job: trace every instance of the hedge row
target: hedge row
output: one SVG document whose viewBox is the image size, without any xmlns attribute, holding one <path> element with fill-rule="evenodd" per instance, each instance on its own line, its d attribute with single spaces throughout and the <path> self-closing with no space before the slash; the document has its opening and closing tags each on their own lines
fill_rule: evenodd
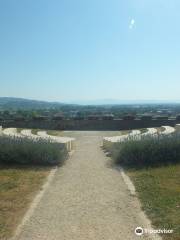
<svg viewBox="0 0 180 240">
<path fill-rule="evenodd" d="M 124 142 L 114 144 L 111 150 L 112 155 L 115 161 L 115 163 L 130 167 L 137 168 L 150 167 L 162 165 L 166 165 L 172 163 L 176 163 L 180 162 L 180 134 L 172 134 L 168 136 L 160 135 L 155 137 L 151 136 L 147 136 L 140 139 L 130 139 Z"/>
<path fill-rule="evenodd" d="M 47 140 L 42 140 L 40 139 L 35 141 L 35 140 L 27 138 L 13 137 L 1 136 L 0 139 L 0 163 L 7 164 L 14 164 L 47 165 L 55 165 L 62 164 L 67 156 L 67 152 L 63 145 L 59 143 L 54 143 Z"/>
</svg>

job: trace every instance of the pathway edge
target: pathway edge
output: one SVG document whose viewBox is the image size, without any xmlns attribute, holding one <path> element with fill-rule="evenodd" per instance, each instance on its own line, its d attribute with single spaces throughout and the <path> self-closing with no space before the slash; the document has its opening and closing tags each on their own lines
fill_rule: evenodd
<svg viewBox="0 0 180 240">
<path fill-rule="evenodd" d="M 54 167 L 50 172 L 45 181 L 45 182 L 32 201 L 32 202 L 29 207 L 22 219 L 20 224 L 17 227 L 13 236 L 8 240 L 18 240 L 18 238 L 22 231 L 22 229 L 24 226 L 32 216 L 36 208 L 41 200 L 43 196 L 53 179 L 58 169 L 58 167 Z"/>
<path fill-rule="evenodd" d="M 125 183 L 132 196 L 137 197 L 136 191 L 135 187 L 133 183 L 122 167 L 120 167 L 118 168 Z M 153 230 L 155 228 L 153 228 L 150 220 L 143 210 L 141 210 L 140 214 L 139 212 L 139 217 L 141 218 L 143 223 L 147 226 L 149 230 Z M 158 234 L 154 234 L 150 235 L 150 237 L 152 240 L 162 240 L 161 236 Z M 140 202 L 139 198 L 138 201 Z M 141 227 L 143 227 L 142 225 Z"/>
</svg>

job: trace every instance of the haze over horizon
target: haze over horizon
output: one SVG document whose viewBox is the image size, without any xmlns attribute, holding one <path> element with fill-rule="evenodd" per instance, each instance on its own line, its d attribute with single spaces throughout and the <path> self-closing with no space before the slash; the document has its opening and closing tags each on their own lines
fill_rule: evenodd
<svg viewBox="0 0 180 240">
<path fill-rule="evenodd" d="M 6 96 L 51 101 L 80 103 L 79 102 L 114 100 L 112 101 L 158 101 L 177 102 L 179 98 L 180 80 L 179 82 L 180 70 L 179 62 L 180 51 L 179 44 L 180 40 L 179 15 L 180 1 L 146 0 L 148 1 L 132 0 L 123 1 L 119 0 L 65 1 L 51 0 L 27 1 L 19 0 L 15 1 L 9 0 L 0 2 L 0 29 L 1 33 L 0 44 L 0 62 L 1 66 L 0 77 L 0 96 Z"/>
<path fill-rule="evenodd" d="M 10 97 L 1 97 L 0 95 L 0 103 L 3 102 L 9 103 L 9 104 L 13 102 L 13 103 L 18 102 L 34 102 L 34 101 L 38 103 L 38 102 L 42 102 L 62 104 L 68 104 L 87 105 L 136 105 L 157 104 L 180 104 L 180 100 L 169 101 L 167 100 L 127 100 L 109 99 L 102 99 L 84 100 L 66 101 L 51 101 L 39 99 L 34 99 Z"/>
</svg>

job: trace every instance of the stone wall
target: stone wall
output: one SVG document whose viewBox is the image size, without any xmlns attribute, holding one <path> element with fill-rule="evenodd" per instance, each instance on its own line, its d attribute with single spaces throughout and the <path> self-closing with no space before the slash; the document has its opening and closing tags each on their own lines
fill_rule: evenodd
<svg viewBox="0 0 180 240">
<path fill-rule="evenodd" d="M 0 123 L 3 127 L 4 128 L 8 127 L 27 128 L 51 129 L 58 130 L 85 130 L 104 131 L 109 130 L 113 131 L 118 130 L 126 130 L 151 127 L 160 127 L 164 125 L 173 126 L 174 126 L 179 123 L 180 123 L 180 121 L 176 120 L 51 120 L 53 121 L 45 120 L 40 121 L 34 120 L 36 121 L 6 121 L 0 122 Z"/>
</svg>

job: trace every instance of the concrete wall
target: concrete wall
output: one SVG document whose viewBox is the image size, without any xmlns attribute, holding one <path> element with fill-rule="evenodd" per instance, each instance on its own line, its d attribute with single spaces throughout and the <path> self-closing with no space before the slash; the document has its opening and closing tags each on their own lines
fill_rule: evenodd
<svg viewBox="0 0 180 240">
<path fill-rule="evenodd" d="M 117 130 L 123 130 L 134 129 L 152 127 L 159 127 L 163 125 L 174 126 L 179 123 L 180 123 L 180 120 L 127 120 L 59 120 L 45 121 L 47 120 L 39 121 L 35 120 L 37 121 L 10 121 L 0 122 L 0 126 L 1 124 L 4 128 L 7 127 L 28 128 L 50 129 L 59 130 L 88 130 L 101 131 L 112 130 L 110 131 Z"/>
</svg>

